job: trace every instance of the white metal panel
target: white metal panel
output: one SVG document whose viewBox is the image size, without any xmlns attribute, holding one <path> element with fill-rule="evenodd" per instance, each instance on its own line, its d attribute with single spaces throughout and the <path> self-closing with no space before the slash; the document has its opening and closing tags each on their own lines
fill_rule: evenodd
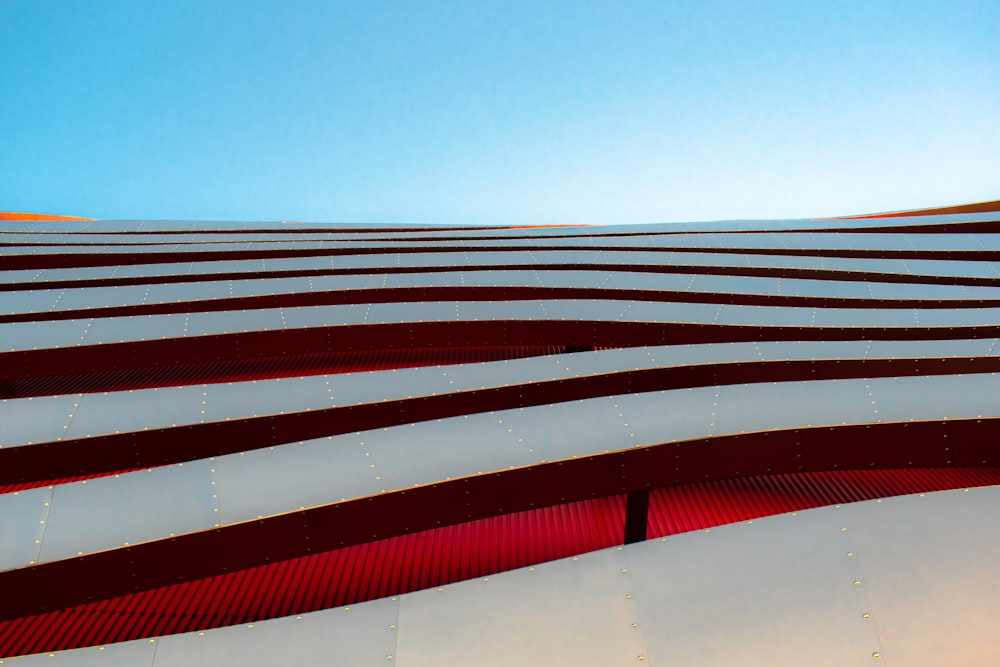
<svg viewBox="0 0 1000 667">
<path fill-rule="evenodd" d="M 1000 377 L 995 373 L 936 376 L 922 376 L 899 378 L 886 378 L 870 381 L 872 402 L 877 409 L 879 419 L 886 421 L 937 420 L 952 418 L 968 418 L 991 417 L 1000 415 Z"/>
<path fill-rule="evenodd" d="M 121 546 L 209 528 L 218 523 L 217 501 L 214 491 L 212 461 L 204 460 L 55 486 L 46 530 L 42 542 L 39 562 L 49 561 Z"/>
<path fill-rule="evenodd" d="M 31 564 L 38 559 L 41 541 L 45 531 L 53 494 L 51 488 L 44 487 L 18 492 L 0 494 L 0 571 Z"/>
<path fill-rule="evenodd" d="M 869 393 L 869 386 L 886 381 L 882 379 L 871 380 L 799 381 L 720 386 L 715 400 L 716 434 L 729 434 L 808 426 L 872 423 L 879 418 Z"/>
<path fill-rule="evenodd" d="M 853 546 L 865 575 L 865 586 L 888 664 L 935 667 L 942 665 L 954 665 L 990 667 L 1000 664 L 1000 642 L 996 633 L 1000 623 L 1000 539 L 996 514 L 1000 499 L 1000 486 L 898 497 L 849 505 L 844 510 Z"/>
<path fill-rule="evenodd" d="M 449 665 L 476 665 L 480 667 L 520 665 L 571 665 L 579 667 L 635 664 L 646 657 L 642 633 L 639 629 L 633 586 L 624 552 L 611 549 L 400 597 L 397 663 L 413 667 Z"/>
<path fill-rule="evenodd" d="M 80 438 L 107 434 L 169 427 L 201 421 L 204 404 L 204 386 L 195 385 L 88 394 L 80 396 L 76 414 L 65 433 L 65 438 Z"/>
<path fill-rule="evenodd" d="M 7 667 L 152 667 L 158 640 L 142 639 L 133 641 L 62 651 L 11 658 L 0 660 Z"/>
<path fill-rule="evenodd" d="M 841 531 L 846 519 L 843 509 L 825 508 L 789 515 L 780 515 L 629 546 L 625 551 L 635 590 L 635 599 L 651 665 L 831 665 L 869 665 L 881 650 L 874 623 L 863 615 L 870 612 L 861 568 L 855 556 L 848 533 Z"/>
<path fill-rule="evenodd" d="M 0 400 L 0 447 L 5 447 L 56 440 L 65 437 L 69 427 L 78 411 L 83 395 L 74 395 L 47 396 Z"/>
<path fill-rule="evenodd" d="M 318 667 L 332 665 L 371 667 L 394 664 L 399 601 L 394 597 L 346 607 L 201 632 L 173 635 L 159 639 L 153 667 L 215 667 L 219 666 L 248 667 L 272 667 L 283 664 L 292 667 Z"/>
<path fill-rule="evenodd" d="M 359 443 L 359 436 L 351 435 L 322 438 L 217 457 L 212 462 L 215 470 L 216 490 L 219 497 L 221 523 L 229 524 L 295 510 L 378 493 L 380 487 Z"/>
</svg>

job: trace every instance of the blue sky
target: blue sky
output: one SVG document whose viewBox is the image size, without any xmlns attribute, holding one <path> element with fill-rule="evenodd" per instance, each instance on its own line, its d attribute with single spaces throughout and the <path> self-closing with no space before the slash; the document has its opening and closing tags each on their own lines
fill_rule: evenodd
<svg viewBox="0 0 1000 667">
<path fill-rule="evenodd" d="M 492 224 L 606 223 L 792 217 L 890 210 L 1000 198 L 1000 1 L 774 2 L 399 1 L 219 0 L 0 0 L 0 210 L 47 212 L 107 218 L 348 221 Z"/>
</svg>

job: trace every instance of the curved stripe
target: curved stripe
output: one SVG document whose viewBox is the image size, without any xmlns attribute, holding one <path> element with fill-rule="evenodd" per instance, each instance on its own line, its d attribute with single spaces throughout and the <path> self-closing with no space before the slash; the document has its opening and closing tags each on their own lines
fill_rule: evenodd
<svg viewBox="0 0 1000 667">
<path fill-rule="evenodd" d="M 301 292 L 116 306 L 0 314 L 0 323 L 47 321 L 205 312 L 212 312 L 310 306 L 451 301 L 474 302 L 537 300 L 607 300 L 611 301 L 720 304 L 758 306 L 877 309 L 947 309 L 1000 307 L 1000 299 L 890 299 L 662 290 L 573 287 L 513 286 L 428 286 L 424 287 L 388 287 Z"/>
<path fill-rule="evenodd" d="M 61 477 L 94 476 L 206 458 L 323 437 L 460 416 L 610 396 L 697 387 L 808 380 L 921 376 L 1000 372 L 1000 357 L 949 357 L 937 359 L 929 358 L 794 360 L 708 364 L 635 370 L 372 403 L 115 434 L 0 448 L 0 484 L 27 484 Z"/>
<path fill-rule="evenodd" d="M 196 274 L 52 280 L 10 283 L 0 283 L 0 292 L 15 292 L 41 290 L 193 283 L 232 280 L 250 280 L 307 277 L 369 275 L 423 274 L 510 271 L 568 271 L 605 273 L 609 272 L 779 278 L 849 282 L 876 282 L 900 284 L 927 284 L 1000 287 L 1000 278 L 991 277 L 939 275 L 785 267 L 625 264 L 591 263 L 539 263 L 535 264 L 503 264 L 409 267 L 375 267 L 203 273 Z"/>
<path fill-rule="evenodd" d="M 859 469 L 989 467 L 1000 463 L 994 442 L 1000 433 L 1000 419 L 966 419 L 956 420 L 814 427 L 723 436 L 643 447 L 469 477 L 322 506 L 78 557 L 0 572 L 0 586 L 7 594 L 0 602 L 0 621 L 85 603 L 96 598 L 113 597 L 312 554 L 479 519 L 652 488 L 724 479 L 788 473 Z M 44 598 L 37 597 L 39 589 L 47 592 Z"/>
<path fill-rule="evenodd" d="M 841 217 L 834 219 L 845 220 L 920 216 L 939 215 L 955 215 L 975 213 L 990 213 L 1000 211 L 1000 200 L 995 200 L 984 202 L 961 205 L 909 210 L 904 211 Z"/>
<path fill-rule="evenodd" d="M 398 254 L 465 253 L 472 250 L 490 252 L 527 252 L 556 251 L 692 253 L 728 255 L 800 256 L 875 259 L 910 259 L 1000 262 L 1000 250 L 933 250 L 798 248 L 757 248 L 661 246 L 636 247 L 585 245 L 533 245 L 529 246 L 412 246 L 401 247 L 288 249 L 174 252 L 122 253 L 80 253 L 0 255 L 0 270 L 28 270 L 150 264 L 171 264 L 176 263 L 318 257 L 356 256 Z"/>
<path fill-rule="evenodd" d="M 413 242 L 524 241 L 629 238 L 647 238 L 679 236 L 702 236 L 706 233 L 728 235 L 792 234 L 889 233 L 995 233 L 1000 231 L 1000 220 L 983 220 L 924 224 L 821 227 L 797 227 L 754 229 L 670 229 L 670 225 L 662 225 L 656 228 L 642 231 L 614 232 L 608 227 L 594 227 L 580 233 L 546 234 L 485 234 L 479 233 L 446 236 L 438 235 L 459 230 L 449 229 L 425 230 L 421 233 L 434 233 L 434 236 L 408 236 L 404 234 L 419 230 L 395 229 L 390 231 L 350 230 L 332 228 L 289 230 L 264 229 L 253 231 L 223 230 L 119 232 L 101 231 L 1 231 L 13 235 L 89 237 L 96 236 L 95 240 L 67 241 L 18 241 L 0 242 L 0 247 L 69 247 L 87 245 L 122 247 L 166 245 L 170 246 L 231 244 L 250 245 L 257 243 L 296 243 L 303 239 L 263 238 L 259 237 L 297 235 L 327 235 L 339 243 L 371 242 L 375 233 L 388 234 L 376 239 L 392 243 Z M 237 234 L 257 238 L 202 240 L 101 241 L 100 236 L 126 236 L 133 237 L 162 235 L 221 236 Z M 855 220 L 890 217 L 885 215 L 839 218 L 835 220 Z M 484 227 L 462 230 L 468 232 L 488 231 L 495 228 Z M 498 230 L 512 232 L 524 228 L 510 228 Z"/>
<path fill-rule="evenodd" d="M 624 497 L 619 495 L 486 519 L 272 563 L 252 568 L 6 621 L 0 621 L 0 655 L 7 656 L 60 650 L 220 627 L 353 604 L 479 577 L 620 544 L 624 520 Z M 647 537 L 651 539 L 785 512 L 902 494 L 1000 483 L 1000 468 L 968 469 L 868 470 L 752 477 L 655 489 L 650 494 L 650 524 Z"/>
<path fill-rule="evenodd" d="M 256 331 L 0 353 L 0 365 L 6 370 L 0 385 L 0 398 L 18 398 L 38 395 L 40 380 L 47 379 L 46 387 L 58 387 L 58 393 L 83 393 L 91 391 L 113 391 L 158 385 L 158 369 L 185 368 L 185 383 L 199 384 L 229 381 L 241 375 L 246 366 L 280 359 L 289 354 L 343 354 L 350 352 L 378 353 L 408 349 L 442 349 L 441 341 L 455 341 L 454 347 L 465 347 L 461 342 L 474 341 L 481 347 L 563 347 L 570 350 L 679 344 L 769 341 L 950 340 L 1000 337 L 1000 325 L 940 327 L 806 327 L 570 320 L 499 320 L 491 321 L 421 322 L 334 326 Z M 320 372 L 338 372 L 327 365 Z"/>
</svg>

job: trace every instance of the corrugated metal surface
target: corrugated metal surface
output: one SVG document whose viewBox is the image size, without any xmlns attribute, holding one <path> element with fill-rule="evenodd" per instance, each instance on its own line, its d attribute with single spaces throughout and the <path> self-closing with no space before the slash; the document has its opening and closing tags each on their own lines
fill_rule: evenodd
<svg viewBox="0 0 1000 667">
<path fill-rule="evenodd" d="M 80 647 L 231 625 L 361 602 L 492 574 L 621 544 L 624 528 L 625 496 L 616 496 L 497 517 L 350 547 L 15 620 L 0 621 L 0 655 L 16 655 Z M 813 507 L 925 491 L 1000 484 L 1000 468 L 823 472 L 738 479 L 652 490 L 650 500 L 648 538 L 654 538 Z"/>
<path fill-rule="evenodd" d="M 108 538 L 84 555 L 83 532 L 47 530 L 33 522 L 11 568 L 54 552 L 51 562 L 0 572 L 0 580 L 31 600 L 0 599 L 0 656 L 145 638 L 300 613 L 428 588 L 620 544 L 626 535 L 626 495 L 650 490 L 646 536 L 657 537 L 818 506 L 908 493 L 1000 483 L 992 448 L 997 422 L 991 395 L 1000 326 L 992 308 L 1000 302 L 996 216 L 954 213 L 952 217 L 605 228 L 490 229 L 235 224 L 58 222 L 44 228 L 11 222 L 0 225 L 0 399 L 60 395 L 48 405 L 60 425 L 38 429 L 3 451 L 5 494 L 51 485 L 53 497 L 84 498 L 67 483 L 174 462 L 205 474 L 196 522 L 180 508 L 169 518 L 190 532 L 123 547 Z M 599 418 L 646 438 L 644 447 L 607 443 L 578 457 L 566 447 L 530 466 L 448 468 L 469 436 L 418 461 L 431 471 L 411 493 L 374 486 L 337 504 L 333 491 L 317 505 L 225 527 L 210 500 L 219 498 L 210 457 L 275 448 L 276 464 L 294 455 L 281 444 L 533 408 L 523 422 L 494 427 L 515 446 L 530 432 L 559 438 L 573 429 L 543 424 L 547 406 L 590 398 L 615 405 Z M 207 397 L 196 396 L 194 420 L 150 426 L 139 417 L 69 430 L 83 393 L 241 381 L 427 366 L 471 364 L 610 349 L 717 342 L 717 353 L 681 370 L 658 365 L 598 375 L 519 379 L 516 372 L 468 389 L 411 388 L 392 401 L 384 395 L 351 412 L 283 403 L 258 419 L 219 412 L 207 423 Z M 886 381 L 823 422 L 771 432 L 795 397 L 755 402 L 752 383 L 866 382 L 866 378 L 900 379 L 894 394 Z M 700 404 L 687 407 L 712 428 L 725 419 L 726 437 L 688 439 L 645 414 L 618 412 L 619 397 L 654 391 L 696 391 Z M 900 401 L 921 404 L 911 379 L 929 375 L 953 387 L 978 373 L 976 412 L 923 417 L 898 410 Z M 770 357 L 727 363 L 724 346 L 761 341 L 818 342 L 810 358 Z M 973 352 L 907 355 L 904 341 L 976 343 Z M 341 527 L 331 520 L 307 531 L 298 522 L 337 513 L 366 521 Z M 856 341 L 865 348 L 846 357 L 822 351 L 832 341 Z M 203 552 L 175 550 L 233 536 L 242 537 Z M 40 488 L 26 505 L 50 519 Z M 673 286 L 646 285 L 641 274 L 669 276 Z M 251 281 L 298 278 L 284 290 Z M 399 517 L 357 510 L 364 505 L 396 511 Z M 897 411 L 882 424 L 877 400 Z M 879 360 L 866 358 L 873 344 L 883 350 Z M 904 446 L 877 439 L 907 435 Z M 111 510 L 94 500 L 92 516 Z M 172 562 L 166 554 L 182 554 L 191 562 Z"/>
</svg>

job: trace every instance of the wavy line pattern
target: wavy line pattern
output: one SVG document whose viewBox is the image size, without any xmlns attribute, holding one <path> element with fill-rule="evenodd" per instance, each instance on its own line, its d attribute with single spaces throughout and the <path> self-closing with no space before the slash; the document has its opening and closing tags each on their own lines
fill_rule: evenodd
<svg viewBox="0 0 1000 667">
<path fill-rule="evenodd" d="M 480 228 L 131 222 L 7 220 L 0 224 L 0 597 L 0 657 L 50 651 L 243 623 L 405 593 L 633 541 L 828 504 L 916 492 L 1000 483 L 1000 381 L 1000 222 L 987 205 L 972 209 L 848 219 L 635 227 Z"/>
</svg>

